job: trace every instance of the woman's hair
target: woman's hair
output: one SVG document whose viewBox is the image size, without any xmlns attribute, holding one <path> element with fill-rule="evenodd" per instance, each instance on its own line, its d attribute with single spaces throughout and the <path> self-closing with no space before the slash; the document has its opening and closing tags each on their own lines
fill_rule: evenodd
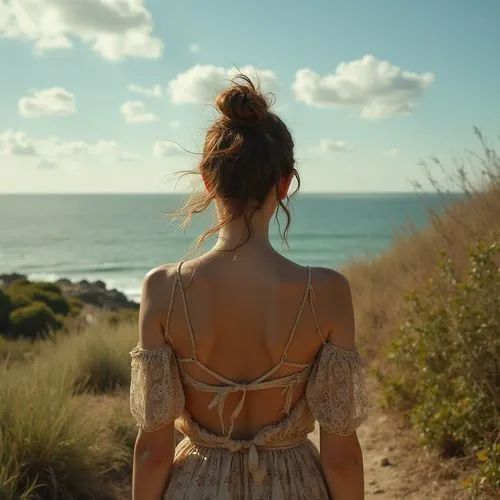
<svg viewBox="0 0 500 500">
<path fill-rule="evenodd" d="M 202 175 L 206 189 L 194 194 L 179 212 L 185 216 L 184 224 L 188 223 L 193 215 L 204 212 L 216 197 L 221 199 L 228 208 L 215 225 L 203 233 L 198 240 L 198 245 L 232 221 L 240 217 L 244 219 L 249 235 L 239 246 L 247 242 L 253 235 L 251 220 L 254 213 L 260 209 L 272 190 L 276 193 L 277 200 L 286 217 L 286 224 L 282 236 L 285 243 L 291 220 L 287 197 L 286 204 L 280 199 L 279 192 L 280 181 L 293 174 L 298 184 L 294 194 L 299 190 L 300 179 L 295 169 L 294 144 L 290 131 L 280 118 L 269 109 L 272 104 L 272 100 L 269 95 L 264 96 L 247 75 L 239 74 L 232 79 L 232 85 L 217 96 L 215 104 L 221 115 L 207 130 L 198 173 Z M 281 233 L 277 210 L 276 217 Z"/>
</svg>

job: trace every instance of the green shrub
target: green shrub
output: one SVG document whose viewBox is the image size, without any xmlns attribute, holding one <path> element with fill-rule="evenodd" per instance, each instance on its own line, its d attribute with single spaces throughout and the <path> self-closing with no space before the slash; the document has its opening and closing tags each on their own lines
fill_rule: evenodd
<svg viewBox="0 0 500 500">
<path fill-rule="evenodd" d="M 40 290 L 57 294 L 58 295 L 62 295 L 62 293 L 61 288 L 56 284 L 51 282 L 47 282 L 38 281 L 34 282 L 31 282 L 30 284 Z"/>
<path fill-rule="evenodd" d="M 11 297 L 16 307 L 23 307 L 34 301 L 42 302 L 48 306 L 55 314 L 59 314 L 66 317 L 70 311 L 70 305 L 67 299 L 60 294 L 60 290 L 55 284 L 53 288 L 52 283 L 23 283 L 13 285 L 8 288 L 8 293 Z"/>
<path fill-rule="evenodd" d="M 13 310 L 30 305 L 32 299 L 26 294 L 21 290 L 9 288 L 8 290 L 8 294 L 11 300 Z"/>
<path fill-rule="evenodd" d="M 500 309 L 498 299 L 500 287 L 499 259 L 500 249 L 498 245 L 480 243 L 471 251 L 468 272 L 464 277 L 459 276 L 449 258 L 444 258 L 437 274 L 422 287 L 410 293 L 407 299 L 406 321 L 401 328 L 399 337 L 393 341 L 389 353 L 391 372 L 385 379 L 387 403 L 409 411 L 411 421 L 419 430 L 424 442 L 438 449 L 443 456 L 476 456 L 483 474 L 482 487 L 500 488 L 500 451 L 497 442 L 500 431 Z"/>
<path fill-rule="evenodd" d="M 69 306 L 69 315 L 73 317 L 79 316 L 80 315 L 82 311 L 84 306 L 83 302 L 79 299 L 75 297 L 70 297 L 67 299 Z"/>
<path fill-rule="evenodd" d="M 50 308 L 45 304 L 41 302 L 32 302 L 31 304 L 14 310 L 9 314 L 11 335 L 15 337 L 27 337 L 33 339 L 47 336 L 50 332 L 55 331 L 61 328 L 62 324 Z"/>
<path fill-rule="evenodd" d="M 8 332 L 10 324 L 9 318 L 9 314 L 12 312 L 13 306 L 11 298 L 0 288 L 0 333 Z"/>
<path fill-rule="evenodd" d="M 70 306 L 66 298 L 53 292 L 45 291 L 35 291 L 31 296 L 33 300 L 42 302 L 46 304 L 56 314 L 63 316 L 67 316 L 70 311 Z"/>
</svg>

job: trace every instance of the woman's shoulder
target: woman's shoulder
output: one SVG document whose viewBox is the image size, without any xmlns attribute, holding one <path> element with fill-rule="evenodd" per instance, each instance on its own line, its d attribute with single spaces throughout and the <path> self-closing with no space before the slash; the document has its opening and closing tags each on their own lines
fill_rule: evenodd
<svg viewBox="0 0 500 500">
<path fill-rule="evenodd" d="M 322 291 L 330 296 L 335 296 L 339 295 L 344 296 L 347 294 L 350 295 L 350 285 L 349 281 L 345 275 L 339 271 L 331 268 L 323 267 L 311 267 L 311 280 L 313 287 L 318 289 L 318 292 Z"/>
<path fill-rule="evenodd" d="M 142 289 L 141 302 L 148 301 L 153 306 L 156 304 L 161 305 L 162 309 L 165 307 L 165 299 L 170 296 L 176 277 L 178 267 L 178 263 L 171 263 L 158 266 L 148 271 L 143 280 Z"/>
<path fill-rule="evenodd" d="M 321 268 L 314 268 L 312 275 L 312 282 L 314 293 L 315 306 L 320 313 L 321 318 L 320 322 L 324 327 L 324 331 L 328 332 L 327 339 L 332 343 L 343 349 L 349 350 L 354 348 L 355 342 L 354 332 L 355 328 L 354 321 L 354 315 L 350 285 L 348 280 L 341 272 L 323 267 Z"/>
</svg>

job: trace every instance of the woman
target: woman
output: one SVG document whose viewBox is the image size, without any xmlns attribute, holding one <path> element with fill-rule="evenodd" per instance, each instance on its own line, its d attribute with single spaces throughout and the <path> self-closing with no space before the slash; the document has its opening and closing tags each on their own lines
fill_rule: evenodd
<svg viewBox="0 0 500 500">
<path fill-rule="evenodd" d="M 185 499 L 309 499 L 362 500 L 364 496 L 362 455 L 355 431 L 365 416 L 366 400 L 360 358 L 355 348 L 353 312 L 349 284 L 341 274 L 330 269 L 302 267 L 290 261 L 272 249 L 268 234 L 270 220 L 279 208 L 284 210 L 287 220 L 285 239 L 291 216 L 284 203 L 292 180 L 299 177 L 294 167 L 293 140 L 285 124 L 269 110 L 269 103 L 246 76 L 240 75 L 229 89 L 219 94 L 216 104 L 221 115 L 208 130 L 199 169 L 206 189 L 184 207 L 188 217 L 215 202 L 219 222 L 200 238 L 219 233 L 214 247 L 200 257 L 184 263 L 162 266 L 151 271 L 144 282 L 140 313 L 140 340 L 132 354 L 131 409 L 139 427 L 134 456 L 133 489 L 134 500 Z M 320 425 L 320 451 L 307 439 L 316 419 Z M 175 447 L 174 427 L 186 437 Z"/>
</svg>

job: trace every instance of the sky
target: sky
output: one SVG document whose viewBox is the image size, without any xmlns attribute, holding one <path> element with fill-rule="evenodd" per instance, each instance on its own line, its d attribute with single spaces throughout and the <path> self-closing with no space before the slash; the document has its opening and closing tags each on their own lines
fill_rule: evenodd
<svg viewBox="0 0 500 500">
<path fill-rule="evenodd" d="M 191 0 L 0 0 L 0 193 L 160 192 L 183 191 L 190 187 L 189 177 L 180 179 L 176 172 L 196 167 L 206 128 L 216 116 L 212 105 L 215 93 L 225 87 L 237 68 L 258 79 L 264 91 L 276 94 L 275 110 L 290 128 L 295 139 L 297 164 L 304 192 L 393 192 L 413 190 L 412 181 L 426 181 L 421 162 L 436 156 L 447 166 L 479 148 L 472 127 L 477 126 L 492 141 L 499 137 L 500 95 L 500 29 L 500 2 L 496 0 L 377 0 L 296 0 L 282 1 Z"/>
</svg>

